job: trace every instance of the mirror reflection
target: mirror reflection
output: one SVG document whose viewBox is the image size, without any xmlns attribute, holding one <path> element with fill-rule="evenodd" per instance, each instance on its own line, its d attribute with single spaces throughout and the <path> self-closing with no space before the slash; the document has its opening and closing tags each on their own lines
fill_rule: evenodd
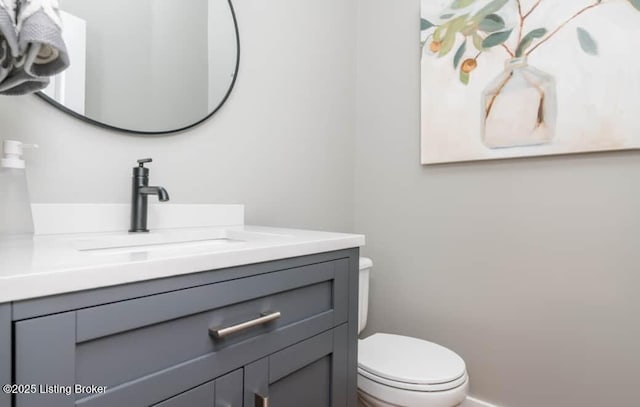
<svg viewBox="0 0 640 407">
<path fill-rule="evenodd" d="M 63 33 L 71 61 L 69 69 L 54 78 L 40 96 L 66 111 L 104 126 L 143 133 L 164 133 L 183 129 L 204 120 L 221 106 L 234 84 L 239 56 L 237 29 L 232 6 L 229 0 L 136 0 L 61 0 L 60 5 L 64 28 Z"/>
</svg>

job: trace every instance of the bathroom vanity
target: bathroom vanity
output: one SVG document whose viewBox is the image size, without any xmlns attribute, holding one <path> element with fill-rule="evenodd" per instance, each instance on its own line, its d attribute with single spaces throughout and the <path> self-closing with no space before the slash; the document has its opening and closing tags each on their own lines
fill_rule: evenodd
<svg viewBox="0 0 640 407">
<path fill-rule="evenodd" d="M 37 237 L 33 243 L 0 243 L 0 254 L 16 259 L 19 253 L 30 258 L 28 264 L 3 263 L 0 272 L 0 384 L 14 383 L 12 394 L 0 393 L 0 407 L 81 406 L 241 407 L 356 406 L 358 247 L 365 243 L 363 236 L 235 225 L 169 229 L 139 237 L 124 233 L 70 234 Z"/>
</svg>

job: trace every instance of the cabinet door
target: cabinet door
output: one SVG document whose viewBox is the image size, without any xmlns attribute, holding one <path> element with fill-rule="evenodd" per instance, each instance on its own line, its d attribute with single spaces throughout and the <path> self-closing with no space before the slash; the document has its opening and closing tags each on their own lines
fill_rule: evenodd
<svg viewBox="0 0 640 407">
<path fill-rule="evenodd" d="M 352 407 L 347 389 L 347 357 L 348 335 L 347 324 L 341 326 L 306 340 L 260 360 L 245 367 L 244 407 Z"/>
<path fill-rule="evenodd" d="M 159 403 L 154 405 L 154 407 L 183 407 L 187 406 L 192 407 L 210 407 L 214 406 L 215 396 L 215 382 L 209 382 Z"/>
<path fill-rule="evenodd" d="M 243 381 L 243 375 L 242 368 L 211 382 L 202 385 L 154 405 L 154 407 L 242 407 Z"/>
<path fill-rule="evenodd" d="M 243 369 L 239 369 L 220 378 L 215 381 L 215 398 L 214 407 L 243 407 Z"/>
</svg>

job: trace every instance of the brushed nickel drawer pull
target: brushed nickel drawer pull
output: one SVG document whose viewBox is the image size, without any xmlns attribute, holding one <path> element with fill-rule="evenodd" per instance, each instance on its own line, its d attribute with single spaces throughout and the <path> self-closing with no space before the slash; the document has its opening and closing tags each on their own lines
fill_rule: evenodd
<svg viewBox="0 0 640 407">
<path fill-rule="evenodd" d="M 267 312 L 262 312 L 261 317 L 235 325 L 223 328 L 209 328 L 210 335 L 217 339 L 223 338 L 229 335 L 260 325 L 273 321 L 281 317 L 281 313 L 277 311 L 274 312 L 271 311 Z"/>
<path fill-rule="evenodd" d="M 258 394 L 255 394 L 255 407 L 269 407 L 269 401 L 268 397 L 264 397 Z"/>
</svg>

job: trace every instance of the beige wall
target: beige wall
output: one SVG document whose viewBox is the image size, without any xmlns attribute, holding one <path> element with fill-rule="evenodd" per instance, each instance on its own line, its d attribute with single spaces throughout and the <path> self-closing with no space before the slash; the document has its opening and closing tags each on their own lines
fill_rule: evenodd
<svg viewBox="0 0 640 407">
<path fill-rule="evenodd" d="M 390 331 L 430 339 L 453 349 L 466 359 L 471 377 L 471 392 L 479 398 L 507 407 L 622 407 L 640 404 L 637 394 L 640 333 L 640 156 L 637 152 L 528 159 L 424 167 L 419 165 L 419 0 L 359 0 L 355 229 L 368 235 L 364 254 L 373 257 L 371 317 L 367 332 Z"/>
<path fill-rule="evenodd" d="M 56 110 L 33 96 L 19 97 L 0 97 L 0 137 L 40 143 L 41 149 L 29 153 L 28 176 L 33 202 L 129 202 L 131 169 L 139 157 L 153 157 L 151 183 L 166 187 L 175 203 L 243 203 L 247 205 L 247 219 L 249 223 L 338 230 L 349 230 L 352 224 L 353 156 L 354 143 L 355 3 L 338 0 L 315 1 L 309 0 L 243 0 L 235 2 L 239 21 L 243 53 L 237 85 L 230 99 L 220 112 L 203 125 L 182 134 L 159 138 L 131 136 L 103 130 L 83 123 Z"/>
</svg>

